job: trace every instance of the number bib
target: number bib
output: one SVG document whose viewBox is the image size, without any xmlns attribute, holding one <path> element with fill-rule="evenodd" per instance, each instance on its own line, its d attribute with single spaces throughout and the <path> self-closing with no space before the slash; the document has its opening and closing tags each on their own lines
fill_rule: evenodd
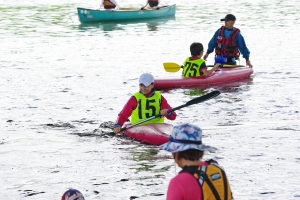
<svg viewBox="0 0 300 200">
<path fill-rule="evenodd" d="M 201 76 L 200 72 L 200 68 L 203 63 L 204 62 L 206 62 L 201 58 L 194 60 L 190 60 L 190 57 L 189 57 L 185 60 L 184 65 L 184 67 L 182 72 L 182 76 L 185 77 L 190 77 Z"/>
<path fill-rule="evenodd" d="M 136 99 L 137 101 L 137 105 L 135 109 L 133 111 L 131 117 L 131 123 L 133 124 L 153 116 L 159 114 L 161 109 L 161 100 L 162 98 L 160 92 L 157 92 L 156 90 L 152 96 L 147 98 L 142 93 L 138 92 L 137 93 L 133 95 Z M 164 117 L 158 117 L 144 123 L 142 124 L 157 123 L 164 123 Z"/>
</svg>

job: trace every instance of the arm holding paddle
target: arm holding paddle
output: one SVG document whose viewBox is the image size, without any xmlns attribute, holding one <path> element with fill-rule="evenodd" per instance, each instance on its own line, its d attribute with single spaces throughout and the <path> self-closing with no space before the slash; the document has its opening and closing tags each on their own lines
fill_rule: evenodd
<svg viewBox="0 0 300 200">
<path fill-rule="evenodd" d="M 121 129 L 123 125 L 126 121 L 132 114 L 132 112 L 137 106 L 137 102 L 135 98 L 133 97 L 131 97 L 126 104 L 120 113 L 119 112 L 118 118 L 115 124 L 114 133 L 116 133 L 116 134 L 121 132 Z M 175 120 L 176 118 L 176 113 L 174 112 L 170 112 L 169 114 L 169 110 L 171 110 L 171 108 L 166 99 L 162 96 L 162 101 L 161 105 L 162 109 L 160 111 L 160 115 L 165 117 L 170 120 Z"/>
<path fill-rule="evenodd" d="M 202 70 L 203 76 L 208 76 L 212 74 L 215 70 L 221 66 L 221 64 L 217 63 L 214 67 L 208 70 L 207 67 Z"/>
<path fill-rule="evenodd" d="M 146 5 L 142 7 L 141 6 L 141 10 L 144 10 L 145 8 L 148 4 L 148 0 L 147 0 Z"/>
<path fill-rule="evenodd" d="M 225 64 L 227 60 L 224 56 L 223 58 L 223 55 L 215 58 L 215 63 L 216 63 L 214 67 L 212 69 L 208 70 L 207 71 L 207 67 L 202 70 L 204 76 L 208 76 L 212 74 L 218 67 L 222 66 L 222 64 Z"/>
<path fill-rule="evenodd" d="M 203 102 L 213 98 L 219 95 L 220 93 L 220 92 L 216 90 L 214 91 L 209 93 L 193 99 L 180 106 L 173 108 L 167 111 L 167 113 L 175 113 L 173 112 L 175 111 L 185 107 Z M 117 130 L 124 131 L 125 130 L 141 124 L 159 117 L 161 117 L 161 114 L 158 114 L 153 116 L 137 122 L 126 127 L 121 128 L 119 127 L 118 126 Z M 166 116 L 171 115 L 169 114 Z"/>
<path fill-rule="evenodd" d="M 125 121 L 131 116 L 131 123 L 136 123 L 136 122 L 145 120 L 149 122 L 147 123 L 164 123 L 164 115 L 168 119 L 172 120 L 176 120 L 176 113 L 172 111 L 170 106 L 165 98 L 161 94 L 160 92 L 154 90 L 154 78 L 150 73 L 145 73 L 140 76 L 139 81 L 139 92 L 135 93 L 129 100 L 120 113 L 115 126 L 114 133 L 120 133 L 123 129 L 121 128 Z M 154 117 L 149 120 L 146 119 L 150 116 Z"/>
</svg>

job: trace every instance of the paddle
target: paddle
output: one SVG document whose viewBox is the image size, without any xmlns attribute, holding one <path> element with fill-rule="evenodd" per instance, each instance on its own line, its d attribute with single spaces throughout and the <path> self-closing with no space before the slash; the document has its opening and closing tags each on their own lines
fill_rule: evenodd
<svg viewBox="0 0 300 200">
<path fill-rule="evenodd" d="M 199 97 L 195 98 L 180 106 L 174 108 L 168 111 L 168 112 L 172 112 L 179 109 L 203 102 L 215 97 L 219 95 L 220 93 L 220 92 L 216 90 L 214 91 Z M 161 117 L 161 114 L 157 114 L 144 120 L 142 120 L 134 124 L 122 128 L 121 131 L 123 131 L 125 130 L 133 127 L 148 121 L 155 118 L 160 117 Z"/>
<path fill-rule="evenodd" d="M 176 63 L 170 62 L 167 62 L 163 63 L 163 64 L 165 71 L 170 72 L 177 72 L 182 68 L 184 67 L 179 65 Z M 246 67 L 242 65 L 222 65 L 222 67 L 227 68 L 243 67 Z M 214 67 L 214 65 L 207 65 L 207 67 Z"/>
<path fill-rule="evenodd" d="M 148 1 L 147 4 L 140 9 L 142 10 L 146 9 L 144 8 L 148 5 Z"/>
</svg>

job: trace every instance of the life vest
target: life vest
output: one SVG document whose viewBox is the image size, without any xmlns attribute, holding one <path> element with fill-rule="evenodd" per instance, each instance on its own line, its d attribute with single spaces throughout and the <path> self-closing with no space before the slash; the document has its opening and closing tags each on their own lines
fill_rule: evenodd
<svg viewBox="0 0 300 200">
<path fill-rule="evenodd" d="M 189 57 L 185 60 L 184 65 L 184 67 L 182 72 L 182 76 L 185 77 L 189 77 L 202 76 L 203 74 L 204 73 L 200 73 L 200 68 L 201 66 L 205 61 L 201 58 L 195 60 L 191 60 L 191 57 Z"/>
<path fill-rule="evenodd" d="M 133 124 L 158 114 L 160 113 L 161 107 L 162 96 L 160 92 L 155 91 L 153 95 L 150 97 L 145 97 L 142 93 L 138 92 L 133 95 L 136 99 L 137 101 L 137 105 L 135 109 L 133 111 L 131 117 L 131 123 Z M 161 116 L 148 121 L 143 123 L 144 124 L 157 123 L 164 123 L 164 118 L 165 117 Z"/>
<path fill-rule="evenodd" d="M 158 0 L 148 0 L 149 6 L 152 7 L 158 6 Z"/>
<path fill-rule="evenodd" d="M 116 5 L 109 0 L 104 0 L 104 3 L 103 4 L 105 9 L 112 9 L 116 7 Z"/>
<path fill-rule="evenodd" d="M 233 199 L 231 189 L 226 175 L 223 169 L 219 166 L 217 162 L 211 159 L 212 160 L 206 161 L 210 164 L 206 166 L 185 166 L 180 173 L 185 172 L 189 173 L 195 177 L 198 181 L 199 184 L 202 191 L 202 200 L 209 200 L 213 199 L 218 200 L 231 200 Z"/>
<path fill-rule="evenodd" d="M 238 28 L 234 28 L 234 29 L 231 33 L 226 39 L 225 36 L 225 26 L 222 26 L 220 29 L 219 36 L 218 34 L 217 41 L 217 45 L 215 51 L 216 55 L 221 56 L 219 55 L 223 55 L 227 57 L 228 58 L 234 58 L 238 59 L 240 54 L 238 48 L 234 42 L 237 35 L 240 31 Z"/>
</svg>

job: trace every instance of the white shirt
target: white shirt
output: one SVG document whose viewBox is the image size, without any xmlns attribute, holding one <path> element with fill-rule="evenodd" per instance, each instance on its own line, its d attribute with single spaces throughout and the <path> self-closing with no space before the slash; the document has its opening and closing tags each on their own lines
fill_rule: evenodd
<svg viewBox="0 0 300 200">
<path fill-rule="evenodd" d="M 109 0 L 116 5 L 115 9 L 119 9 L 119 6 L 116 0 Z M 101 0 L 100 7 L 100 9 L 102 5 L 103 7 L 104 0 Z"/>
</svg>

